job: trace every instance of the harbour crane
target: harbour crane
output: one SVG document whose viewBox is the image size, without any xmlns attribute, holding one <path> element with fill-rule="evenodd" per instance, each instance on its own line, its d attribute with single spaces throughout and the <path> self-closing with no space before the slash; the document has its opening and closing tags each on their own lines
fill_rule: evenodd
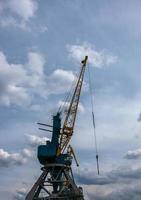
<svg viewBox="0 0 141 200">
<path fill-rule="evenodd" d="M 75 159 L 77 166 L 79 165 L 77 160 L 73 149 L 70 144 L 71 137 L 73 136 L 74 126 L 75 124 L 78 107 L 84 76 L 88 58 L 86 55 L 85 58 L 81 63 L 81 67 L 79 76 L 77 78 L 76 84 L 73 93 L 72 93 L 70 102 L 68 104 L 67 111 L 65 112 L 65 116 L 63 122 L 61 120 L 61 112 L 59 111 L 53 117 L 53 125 L 48 125 L 44 123 L 37 123 L 44 128 L 39 129 L 47 131 L 46 127 L 52 128 L 51 133 L 52 131 L 52 136 L 51 141 L 47 141 L 45 145 L 38 145 L 38 151 L 37 156 L 39 161 L 42 166 L 42 173 L 31 189 L 26 196 L 25 200 L 60 200 L 58 199 L 65 200 L 84 200 L 83 192 L 82 188 L 77 186 L 74 179 L 72 169 L 71 167 L 73 158 Z"/>
</svg>

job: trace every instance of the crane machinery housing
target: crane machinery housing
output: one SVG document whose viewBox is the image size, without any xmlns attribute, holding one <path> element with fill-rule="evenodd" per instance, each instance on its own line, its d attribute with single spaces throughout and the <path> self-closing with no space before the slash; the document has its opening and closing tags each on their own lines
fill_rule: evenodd
<svg viewBox="0 0 141 200">
<path fill-rule="evenodd" d="M 37 123 L 43 127 L 39 129 L 49 131 L 44 127 L 48 127 L 52 128 L 52 136 L 51 141 L 47 141 L 45 145 L 38 145 L 38 151 L 37 156 L 39 161 L 42 166 L 42 173 L 31 189 L 26 196 L 25 200 L 60 200 L 58 199 L 65 200 L 84 200 L 83 192 L 82 188 L 77 186 L 74 179 L 72 170 L 71 166 L 73 157 L 78 165 L 78 163 L 72 147 L 71 147 L 69 143 L 73 133 L 78 107 L 80 96 L 82 86 L 84 77 L 85 70 L 88 58 L 86 55 L 85 58 L 81 63 L 82 63 L 79 76 L 77 78 L 76 84 L 67 109 L 63 122 L 61 120 L 61 112 L 58 111 L 56 115 L 53 116 L 53 125 L 48 125 L 44 123 Z"/>
</svg>

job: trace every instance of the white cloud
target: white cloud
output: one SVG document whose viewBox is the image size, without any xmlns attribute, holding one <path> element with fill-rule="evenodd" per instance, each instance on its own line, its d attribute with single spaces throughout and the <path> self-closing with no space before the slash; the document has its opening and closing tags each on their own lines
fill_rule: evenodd
<svg viewBox="0 0 141 200">
<path fill-rule="evenodd" d="M 3 28 L 9 28 L 13 27 L 14 28 L 18 28 L 22 30 L 27 32 L 31 32 L 36 34 L 40 33 L 44 33 L 48 31 L 48 27 L 46 25 L 42 25 L 32 24 L 32 27 L 31 24 L 29 22 L 22 20 L 17 20 L 19 19 L 12 17 L 14 16 L 4 16 L 6 17 L 1 17 L 0 22 L 0 27 Z"/>
<path fill-rule="evenodd" d="M 26 72 L 24 69 L 22 65 L 14 64 L 9 64 L 6 59 L 5 55 L 1 52 L 0 53 L 0 104 L 8 106 L 11 104 L 13 104 L 22 105 L 23 103 L 28 104 L 29 102 L 28 95 L 26 89 L 22 86 L 23 80 L 27 79 L 26 78 Z"/>
<path fill-rule="evenodd" d="M 11 165 L 21 165 L 25 163 L 26 161 L 26 157 L 23 156 L 21 151 L 21 153 L 9 153 L 6 151 L 2 149 L 0 149 L 0 167 L 9 167 Z"/>
<path fill-rule="evenodd" d="M 30 69 L 32 74 L 33 73 L 34 73 L 38 75 L 39 73 L 39 75 L 43 75 L 44 71 L 44 67 L 45 61 L 44 57 L 40 54 L 38 54 L 34 52 L 29 52 L 28 57 L 28 61 L 27 65 Z"/>
<path fill-rule="evenodd" d="M 29 159 L 30 158 L 34 158 L 35 154 L 36 147 L 41 144 L 46 144 L 46 141 L 50 140 L 46 137 L 41 137 L 34 135 L 26 135 L 28 148 L 25 148 L 21 150 L 18 152 L 14 153 L 10 153 L 4 150 L 5 149 L 0 149 L 0 167 L 9 167 L 14 165 L 16 166 L 26 164 Z"/>
<path fill-rule="evenodd" d="M 50 139 L 46 137 L 40 137 L 36 135 L 26 135 L 28 143 L 32 148 L 36 147 L 41 144 L 46 144 L 46 141 L 49 141 Z"/>
<path fill-rule="evenodd" d="M 34 152 L 33 151 L 33 150 L 25 148 L 24 148 L 21 153 L 23 156 L 28 158 L 33 157 Z"/>
<path fill-rule="evenodd" d="M 23 188 L 16 190 L 16 194 L 14 195 L 14 199 L 17 200 L 25 200 L 25 197 L 27 193 L 27 189 Z"/>
<path fill-rule="evenodd" d="M 125 154 L 124 158 L 129 159 L 136 159 L 141 158 L 141 149 L 138 149 L 134 150 L 130 150 Z"/>
<path fill-rule="evenodd" d="M 42 74 L 41 75 L 43 64 L 43 58 L 37 53 L 29 53 L 29 59 L 28 64 L 23 65 L 19 64 L 9 64 L 7 60 L 5 55 L 1 52 L 0 53 L 0 104 L 2 105 L 9 106 L 13 104 L 14 105 L 22 106 L 31 104 L 30 103 L 30 97 L 28 92 L 28 88 L 35 87 L 36 87 L 37 82 L 40 81 Z M 30 67 L 32 66 L 30 65 L 34 66 L 34 69 Z M 28 72 L 31 71 L 30 73 Z"/>
<path fill-rule="evenodd" d="M 0 4 L 1 9 L 0 10 L 1 14 L 3 12 L 7 12 L 8 9 L 11 13 L 16 15 L 26 21 L 27 21 L 32 17 L 33 17 L 38 7 L 37 2 L 34 0 L 21 0 L 23 1 L 15 0 L 4 0 L 6 1 L 1 1 Z"/>
<path fill-rule="evenodd" d="M 75 78 L 73 73 L 71 72 L 73 71 L 66 71 L 62 69 L 57 69 L 53 72 L 52 77 L 52 78 L 57 79 L 61 79 L 65 82 L 66 81 L 70 81 L 71 83 L 74 79 Z"/>
<path fill-rule="evenodd" d="M 47 87 L 48 85 L 47 92 L 49 94 L 59 94 L 63 93 L 62 94 L 66 92 L 70 89 L 71 85 L 75 78 L 75 76 L 72 71 L 69 71 L 61 69 L 57 69 L 51 74 L 50 75 L 47 80 Z"/>
<path fill-rule="evenodd" d="M 3 28 L 10 27 L 19 28 L 25 31 L 31 31 L 31 28 L 28 23 L 30 19 L 34 17 L 36 12 L 38 8 L 38 4 L 36 0 L 21 0 L 23 1 L 15 0 L 3 0 L 1 1 L 0 2 L 0 26 Z M 42 28 L 40 27 L 38 27 L 38 31 L 39 29 L 41 33 L 42 32 Z"/>
<path fill-rule="evenodd" d="M 51 74 L 47 75 L 46 75 L 42 73 L 34 73 L 30 79 L 29 83 L 33 88 L 32 87 L 32 92 L 36 93 L 41 96 L 41 97 L 46 98 L 50 95 L 53 94 L 63 94 L 69 91 L 70 88 L 75 78 L 75 76 L 72 71 L 60 69 L 55 69 Z"/>
<path fill-rule="evenodd" d="M 46 98 L 51 94 L 59 94 L 64 93 L 69 90 L 72 83 L 75 78 L 75 76 L 72 71 L 68 71 L 61 69 L 57 69 L 47 76 L 45 73 L 44 69 L 45 65 L 45 61 L 44 57 L 40 54 L 36 52 L 29 52 L 28 55 L 28 61 L 24 64 L 12 64 L 8 62 L 6 57 L 3 52 L 0 52 L 0 105 L 11 106 L 9 105 L 28 106 L 31 104 L 32 99 L 31 97 L 35 94 L 40 95 L 38 96 Z M 34 109 L 38 108 L 34 106 L 33 109 Z"/>
<path fill-rule="evenodd" d="M 108 66 L 113 64 L 117 62 L 118 60 L 117 56 L 113 56 L 113 55 L 104 50 L 100 51 L 95 50 L 95 49 L 91 44 L 85 43 L 82 45 L 67 45 L 67 47 L 71 57 L 79 62 L 81 62 L 81 59 L 82 61 L 87 54 L 88 58 L 88 61 L 92 66 L 97 67 L 99 68 Z"/>
<path fill-rule="evenodd" d="M 18 20 L 11 16 L 7 17 L 8 16 L 4 17 L 1 17 L 0 23 L 0 27 L 5 28 L 11 27 L 18 28 L 19 28 L 25 31 L 29 31 L 30 33 L 31 29 L 28 25 L 27 22 L 23 21 L 23 20 L 19 22 L 20 21 L 16 21 Z"/>
</svg>

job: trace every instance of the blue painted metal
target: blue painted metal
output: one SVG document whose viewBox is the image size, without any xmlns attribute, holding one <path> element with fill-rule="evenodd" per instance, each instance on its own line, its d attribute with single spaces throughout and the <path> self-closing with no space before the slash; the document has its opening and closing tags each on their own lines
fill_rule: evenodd
<svg viewBox="0 0 141 200">
<path fill-rule="evenodd" d="M 60 113 L 58 113 L 54 116 L 53 117 L 53 131 L 52 138 L 51 142 L 56 146 L 57 149 L 59 145 L 59 138 L 61 126 L 61 122 Z"/>
<path fill-rule="evenodd" d="M 58 164 L 61 164 L 69 166 L 71 166 L 72 162 L 72 158 L 69 154 L 65 153 L 67 154 L 61 154 L 58 156 L 57 156 L 55 161 L 57 161 L 54 163 Z"/>
<path fill-rule="evenodd" d="M 59 145 L 59 139 L 61 126 L 61 122 L 60 113 L 58 113 L 54 116 L 53 117 L 53 132 L 51 142 L 47 142 L 47 144 L 45 145 L 39 145 L 38 148 L 38 152 L 37 154 L 39 162 L 43 165 L 44 165 L 51 162 L 55 160 L 57 154 L 57 150 Z"/>
</svg>

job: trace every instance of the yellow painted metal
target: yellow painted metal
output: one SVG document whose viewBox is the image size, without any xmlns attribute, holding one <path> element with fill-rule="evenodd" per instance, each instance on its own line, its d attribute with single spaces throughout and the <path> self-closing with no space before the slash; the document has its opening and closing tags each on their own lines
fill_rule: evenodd
<svg viewBox="0 0 141 200">
<path fill-rule="evenodd" d="M 68 145 L 69 142 L 73 134 L 74 126 L 77 112 L 79 100 L 80 99 L 80 95 L 83 82 L 85 70 L 88 58 L 88 56 L 85 56 L 85 59 L 80 63 L 82 64 L 80 72 L 76 85 L 74 92 L 72 96 L 72 98 L 69 105 L 64 122 L 64 124 L 61 130 L 60 141 L 58 151 L 58 155 L 64 152 L 64 151 Z"/>
<path fill-rule="evenodd" d="M 76 163 L 77 167 L 79 167 L 79 164 L 74 151 L 71 145 L 69 145 L 67 151 L 67 153 L 71 156 L 73 156 Z"/>
</svg>

